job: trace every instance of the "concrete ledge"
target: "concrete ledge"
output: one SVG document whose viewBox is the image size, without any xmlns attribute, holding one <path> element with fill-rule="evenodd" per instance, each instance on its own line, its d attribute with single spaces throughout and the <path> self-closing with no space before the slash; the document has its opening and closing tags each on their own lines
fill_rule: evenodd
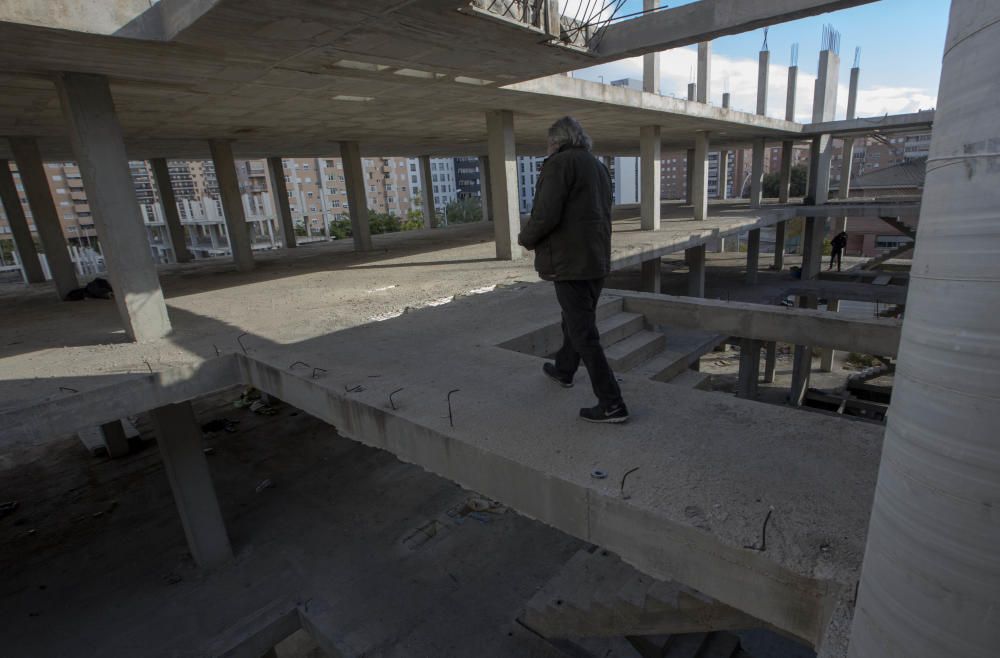
<svg viewBox="0 0 1000 658">
<path fill-rule="evenodd" d="M 622 297 L 625 311 L 644 314 L 649 322 L 688 329 L 698 329 L 737 337 L 854 351 L 885 356 L 897 355 L 902 323 L 896 320 L 850 320 L 825 311 L 802 309 L 790 309 L 766 305 L 651 294 L 609 289 L 608 293 Z"/>
</svg>

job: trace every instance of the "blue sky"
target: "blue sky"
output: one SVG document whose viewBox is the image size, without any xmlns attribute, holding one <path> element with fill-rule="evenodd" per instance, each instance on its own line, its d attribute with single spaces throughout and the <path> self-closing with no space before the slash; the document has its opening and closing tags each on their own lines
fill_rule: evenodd
<svg viewBox="0 0 1000 658">
<path fill-rule="evenodd" d="M 856 47 L 861 47 L 861 72 L 858 115 L 867 116 L 935 107 L 950 0 L 883 0 L 871 4 L 772 26 L 768 33 L 768 45 L 771 52 L 771 79 L 768 115 L 783 116 L 784 80 L 792 43 L 799 43 L 799 75 L 798 111 L 805 114 L 811 104 L 811 82 L 815 74 L 824 24 L 832 24 L 841 34 L 841 70 L 840 119 L 846 104 L 846 86 Z M 713 40 L 712 102 L 719 105 L 724 87 L 729 87 L 735 109 L 753 109 L 757 58 L 763 39 L 763 29 Z M 662 93 L 684 97 L 693 66 L 694 46 L 661 54 Z M 577 72 L 577 77 L 599 80 L 602 75 L 606 82 L 619 77 L 641 77 L 641 63 L 637 60 L 624 60 Z M 629 0 L 621 13 L 641 10 L 641 0 Z M 668 3 L 672 8 L 695 0 L 677 0 Z"/>
</svg>

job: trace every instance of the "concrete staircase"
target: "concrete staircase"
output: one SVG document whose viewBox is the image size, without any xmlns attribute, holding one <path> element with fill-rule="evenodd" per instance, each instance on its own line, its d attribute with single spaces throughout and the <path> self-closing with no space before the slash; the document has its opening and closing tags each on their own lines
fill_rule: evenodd
<svg viewBox="0 0 1000 658">
<path fill-rule="evenodd" d="M 894 228 L 901 233 L 914 240 L 916 240 L 916 230 L 907 224 L 901 221 L 899 217 L 889 216 L 880 216 L 880 219 Z"/>
</svg>

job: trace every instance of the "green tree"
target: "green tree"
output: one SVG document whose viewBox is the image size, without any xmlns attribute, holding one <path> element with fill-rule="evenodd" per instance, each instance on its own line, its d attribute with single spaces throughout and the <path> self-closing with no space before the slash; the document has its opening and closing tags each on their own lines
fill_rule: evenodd
<svg viewBox="0 0 1000 658">
<path fill-rule="evenodd" d="M 401 230 L 401 225 L 400 218 L 390 212 L 384 213 L 379 213 L 369 209 L 369 226 L 371 234 L 379 234 L 397 232 Z"/>
<path fill-rule="evenodd" d="M 482 209 L 480 201 L 474 198 L 467 198 L 453 201 L 447 204 L 444 213 L 448 223 L 453 224 L 473 223 L 482 221 Z"/>
<path fill-rule="evenodd" d="M 406 219 L 401 222 L 401 230 L 407 231 L 410 230 L 419 230 L 424 228 L 423 211 L 417 208 L 412 208 L 407 213 Z"/>
<path fill-rule="evenodd" d="M 331 239 L 344 239 L 352 237 L 352 230 L 350 220 L 342 217 L 339 217 L 329 222 L 329 231 Z"/>
<path fill-rule="evenodd" d="M 805 194 L 808 175 L 808 169 L 803 165 L 798 165 L 791 168 L 790 187 L 790 197 L 799 197 Z M 780 196 L 780 172 L 772 172 L 765 175 L 763 179 L 763 196 L 766 198 L 776 198 Z"/>
</svg>

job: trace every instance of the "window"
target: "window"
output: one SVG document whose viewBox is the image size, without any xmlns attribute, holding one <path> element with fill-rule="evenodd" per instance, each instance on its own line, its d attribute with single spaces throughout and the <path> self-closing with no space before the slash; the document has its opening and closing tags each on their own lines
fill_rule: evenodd
<svg viewBox="0 0 1000 658">
<path fill-rule="evenodd" d="M 410 171 L 412 172 L 416 172 L 416 164 L 414 163 L 410 163 Z"/>
<path fill-rule="evenodd" d="M 62 176 L 60 175 L 54 175 L 53 177 L 52 175 L 52 180 L 56 182 L 62 181 Z"/>
<path fill-rule="evenodd" d="M 56 191 L 59 194 L 64 194 L 66 193 L 66 189 L 64 188 L 57 188 Z"/>
<path fill-rule="evenodd" d="M 340 200 L 335 199 L 331 201 L 331 207 L 336 208 L 337 208 L 341 207 L 341 203 Z"/>
<path fill-rule="evenodd" d="M 418 182 L 418 178 L 416 175 L 412 175 L 414 176 L 411 176 L 412 181 L 410 181 L 414 184 L 417 184 Z"/>
<path fill-rule="evenodd" d="M 302 167 L 304 170 L 308 170 L 309 168 L 309 164 L 305 163 L 307 164 L 303 164 Z"/>
</svg>

